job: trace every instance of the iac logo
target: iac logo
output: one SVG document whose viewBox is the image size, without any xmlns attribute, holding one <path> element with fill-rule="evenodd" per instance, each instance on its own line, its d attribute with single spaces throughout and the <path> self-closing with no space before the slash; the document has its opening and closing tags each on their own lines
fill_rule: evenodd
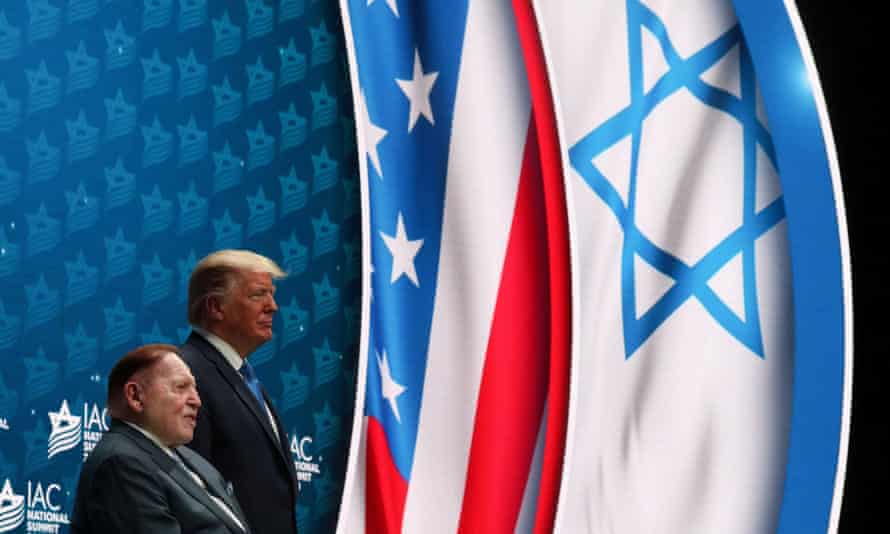
<svg viewBox="0 0 890 534">
<path fill-rule="evenodd" d="M 81 424 L 81 417 L 71 415 L 67 400 L 63 400 L 61 407 L 58 412 L 48 412 L 52 428 L 48 441 L 48 458 L 50 459 L 62 452 L 73 449 L 80 443 L 82 427 Z"/>
<path fill-rule="evenodd" d="M 314 461 L 315 457 L 311 454 L 313 439 L 311 436 L 304 436 L 300 437 L 294 433 L 290 443 L 290 449 L 295 458 L 294 465 L 296 472 L 298 481 L 301 487 L 303 482 L 312 482 L 312 475 L 320 475 L 320 467 L 318 463 Z M 321 456 L 317 459 L 321 462 Z"/>
<path fill-rule="evenodd" d="M 68 514 L 62 511 L 62 506 L 58 503 L 62 498 L 63 491 L 61 485 L 57 483 L 44 484 L 38 481 L 27 480 L 26 495 L 21 495 L 14 492 L 11 481 L 6 479 L 0 492 L 0 533 L 11 532 L 25 522 L 27 533 L 58 533 L 62 525 L 69 525 Z"/>
<path fill-rule="evenodd" d="M 108 429 L 107 409 L 101 408 L 96 404 L 84 402 L 82 412 L 76 416 L 72 414 L 67 400 L 63 400 L 60 409 L 56 412 L 48 413 L 52 428 L 48 441 L 48 458 L 50 459 L 59 454 L 74 449 L 83 441 L 83 457 L 85 458 Z"/>
<path fill-rule="evenodd" d="M 0 494 L 0 533 L 10 532 L 23 523 L 25 515 L 24 497 L 13 492 L 10 480 L 6 479 Z"/>
<path fill-rule="evenodd" d="M 308 451 L 307 447 L 311 445 L 313 441 L 311 436 L 304 436 L 301 438 L 295 435 L 291 441 L 291 452 L 296 455 L 299 460 L 304 461 L 312 461 L 313 458 Z"/>
</svg>

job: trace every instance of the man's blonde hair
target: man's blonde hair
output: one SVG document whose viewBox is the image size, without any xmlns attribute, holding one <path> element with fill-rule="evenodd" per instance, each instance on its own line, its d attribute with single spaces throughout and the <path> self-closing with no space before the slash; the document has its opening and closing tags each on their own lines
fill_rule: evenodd
<svg viewBox="0 0 890 534">
<path fill-rule="evenodd" d="M 224 299 L 235 285 L 240 281 L 240 272 L 256 272 L 269 274 L 273 279 L 281 279 L 288 275 L 274 261 L 266 257 L 248 250 L 239 250 L 227 249 L 212 253 L 201 260 L 194 269 L 190 277 L 188 292 L 188 320 L 190 324 L 205 327 L 206 323 L 206 303 L 208 299 L 215 298 Z"/>
</svg>

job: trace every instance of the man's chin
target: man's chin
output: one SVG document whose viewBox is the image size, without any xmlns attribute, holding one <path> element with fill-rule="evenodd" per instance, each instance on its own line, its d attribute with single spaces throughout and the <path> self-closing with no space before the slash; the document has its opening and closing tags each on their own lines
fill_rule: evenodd
<svg viewBox="0 0 890 534">
<path fill-rule="evenodd" d="M 269 341 L 273 338 L 274 334 L 271 328 L 270 326 L 270 328 L 261 330 L 260 333 L 259 337 L 261 341 L 261 343 L 264 343 Z"/>
</svg>

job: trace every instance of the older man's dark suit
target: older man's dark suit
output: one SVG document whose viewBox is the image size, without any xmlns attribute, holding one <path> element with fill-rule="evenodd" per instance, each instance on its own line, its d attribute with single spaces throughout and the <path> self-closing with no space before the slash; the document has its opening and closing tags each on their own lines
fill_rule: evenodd
<svg viewBox="0 0 890 534">
<path fill-rule="evenodd" d="M 267 396 L 266 401 L 276 422 L 281 437 L 277 439 L 268 419 L 240 375 L 211 344 L 194 331 L 181 348 L 181 355 L 195 376 L 202 403 L 193 440 L 188 446 L 206 458 L 234 485 L 240 503 L 254 532 L 261 534 L 294 534 L 296 530 L 295 506 L 297 497 L 297 484 L 293 461 L 286 438 L 285 429 Z"/>
<path fill-rule="evenodd" d="M 222 478 L 218 471 L 197 454 L 184 448 L 174 449 L 185 465 L 205 482 L 207 489 L 201 488 L 183 466 L 140 432 L 114 419 L 109 430 L 90 454 L 81 472 L 71 523 L 71 534 L 117 534 L 125 532 L 135 534 L 243 534 L 243 530 L 208 496 L 208 491 L 225 502 L 242 523 L 246 525 L 246 519 L 232 493 L 232 489 Z"/>
</svg>

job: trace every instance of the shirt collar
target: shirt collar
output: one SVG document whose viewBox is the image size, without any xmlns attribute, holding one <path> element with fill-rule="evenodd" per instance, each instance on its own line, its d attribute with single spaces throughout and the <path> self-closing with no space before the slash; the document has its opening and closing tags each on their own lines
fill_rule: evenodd
<svg viewBox="0 0 890 534">
<path fill-rule="evenodd" d="M 171 448 L 160 441 L 159 438 L 149 431 L 135 424 L 128 421 L 123 421 L 124 423 L 138 431 L 148 438 L 151 441 L 172 458 L 176 458 Z"/>
<path fill-rule="evenodd" d="M 192 329 L 201 336 L 220 352 L 226 361 L 238 372 L 243 364 L 243 360 L 236 350 L 224 340 L 218 336 L 198 326 L 192 325 Z"/>
</svg>

